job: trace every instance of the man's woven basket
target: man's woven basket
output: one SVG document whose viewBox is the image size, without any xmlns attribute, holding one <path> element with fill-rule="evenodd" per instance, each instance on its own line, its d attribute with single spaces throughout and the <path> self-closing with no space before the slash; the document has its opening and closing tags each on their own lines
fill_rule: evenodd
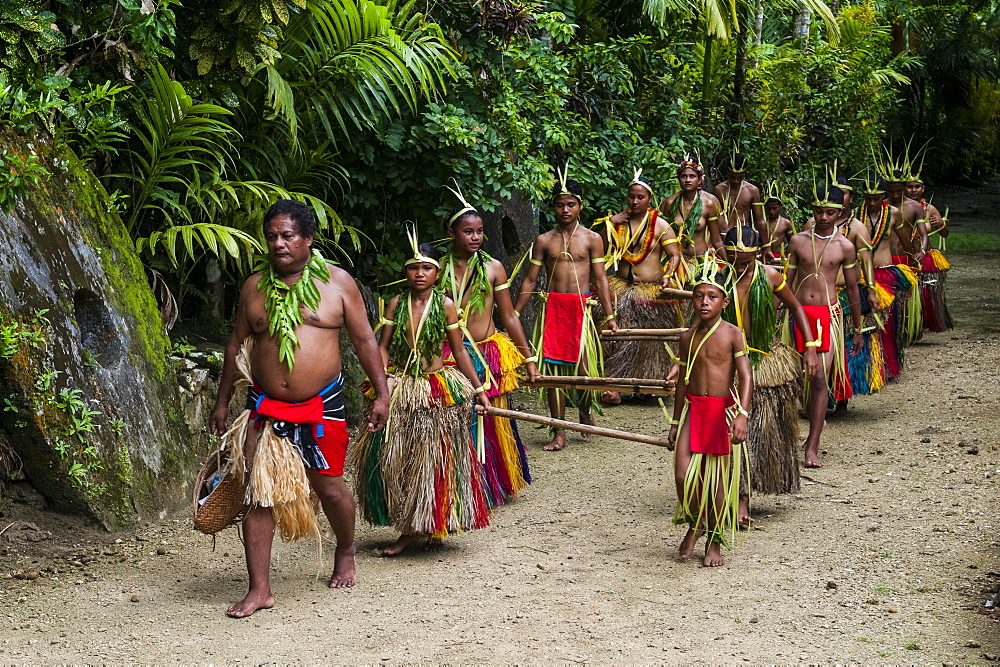
<svg viewBox="0 0 1000 667">
<path fill-rule="evenodd" d="M 247 508 L 245 501 L 247 484 L 247 476 L 241 481 L 234 471 L 225 474 L 215 488 L 209 491 L 209 485 L 216 473 L 223 469 L 226 458 L 221 445 L 214 449 L 200 469 L 194 487 L 193 501 L 194 527 L 202 533 L 212 535 L 242 520 Z M 204 502 L 199 505 L 201 498 L 205 498 Z"/>
</svg>

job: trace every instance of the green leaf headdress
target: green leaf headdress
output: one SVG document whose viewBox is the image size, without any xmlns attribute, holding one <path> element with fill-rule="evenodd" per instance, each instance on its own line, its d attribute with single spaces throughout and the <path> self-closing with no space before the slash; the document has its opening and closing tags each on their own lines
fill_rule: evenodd
<svg viewBox="0 0 1000 667">
<path fill-rule="evenodd" d="M 728 171 L 735 173 L 745 173 L 746 171 L 748 162 L 745 156 L 740 155 L 736 142 L 734 142 L 729 156 L 728 165 Z M 741 168 L 737 168 L 736 164 L 739 158 L 742 158 Z"/>
<path fill-rule="evenodd" d="M 722 290 L 726 297 L 730 297 L 734 292 L 733 276 L 734 272 L 732 265 L 716 257 L 713 251 L 707 251 L 704 256 L 698 259 L 692 281 L 692 289 L 702 284 L 711 284 Z"/>
<path fill-rule="evenodd" d="M 837 181 L 839 176 L 838 171 L 839 164 L 837 159 L 835 159 L 832 165 L 828 170 L 828 177 L 831 185 L 847 192 L 853 192 L 853 187 L 849 183 L 841 184 Z"/>
<path fill-rule="evenodd" d="M 742 226 L 737 226 L 736 243 L 732 245 L 726 245 L 724 246 L 727 251 L 734 252 L 750 252 L 755 253 L 762 249 L 760 245 L 747 246 L 743 240 L 742 227 L 747 225 Z"/>
<path fill-rule="evenodd" d="M 451 179 L 455 185 L 455 189 L 453 189 L 449 186 L 445 185 L 445 188 L 452 192 L 459 201 L 462 207 L 462 208 L 448 219 L 447 226 L 449 229 L 453 223 L 467 213 L 474 212 L 478 214 L 478 210 L 468 202 L 461 191 L 459 184 L 455 179 Z"/>
<path fill-rule="evenodd" d="M 655 194 L 651 184 L 646 179 L 641 179 L 642 169 L 640 168 L 634 168 L 634 173 L 633 178 L 629 184 L 629 188 L 633 185 L 639 185 L 648 191 L 650 195 L 651 201 L 655 199 Z"/>
<path fill-rule="evenodd" d="M 862 191 L 864 195 L 880 195 L 886 192 L 884 177 L 880 175 L 880 171 L 877 167 L 873 170 L 872 168 L 867 169 L 862 173 L 854 176 L 854 180 L 861 181 L 862 187 Z"/>
<path fill-rule="evenodd" d="M 923 168 L 929 141 L 911 154 L 911 146 L 913 137 L 907 142 L 903 159 L 903 172 L 907 182 L 915 182 L 922 183 L 921 174 Z"/>
<path fill-rule="evenodd" d="M 774 200 L 781 204 L 784 204 L 785 195 L 777 181 L 769 181 L 766 186 L 766 190 L 763 196 L 763 201 L 765 204 L 772 200 Z"/>
<path fill-rule="evenodd" d="M 582 207 L 584 202 L 580 195 L 578 195 L 569 191 L 567 186 L 568 176 L 569 161 L 568 159 L 564 167 L 561 171 L 558 167 L 556 168 L 559 189 L 553 193 L 552 200 L 554 200 L 560 196 L 567 195 L 575 197 L 579 201 Z"/>
<path fill-rule="evenodd" d="M 429 263 L 440 269 L 440 262 L 433 258 L 425 256 L 420 253 L 417 237 L 415 225 L 412 225 L 407 228 L 407 235 L 413 254 L 411 257 L 404 262 L 404 267 L 417 263 Z"/>
<path fill-rule="evenodd" d="M 830 183 L 828 179 L 829 175 L 824 172 L 824 182 L 822 190 L 823 196 L 820 195 L 820 191 L 818 190 L 814 171 L 813 178 L 813 187 L 812 185 L 813 200 L 810 206 L 820 208 L 831 208 L 842 209 L 844 204 L 830 201 L 830 192 L 833 187 L 840 187 L 835 183 Z"/>
</svg>

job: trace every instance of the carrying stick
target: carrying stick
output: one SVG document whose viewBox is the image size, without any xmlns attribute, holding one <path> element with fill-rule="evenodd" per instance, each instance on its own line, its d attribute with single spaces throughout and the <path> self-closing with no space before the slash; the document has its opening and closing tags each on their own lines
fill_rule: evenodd
<svg viewBox="0 0 1000 667">
<path fill-rule="evenodd" d="M 619 430 L 587 425 L 529 413 L 491 407 L 485 410 L 484 415 L 536 423 L 560 429 L 572 430 L 584 433 L 644 443 L 661 447 L 670 447 L 666 439 Z"/>
<path fill-rule="evenodd" d="M 585 391 L 614 391 L 618 392 L 665 396 L 672 396 L 674 392 L 672 387 L 659 380 L 639 378 L 612 378 L 581 376 L 540 376 L 535 382 L 528 381 L 525 385 L 535 388 L 548 388 L 575 389 Z"/>
<path fill-rule="evenodd" d="M 605 329 L 601 331 L 601 335 L 610 338 L 617 338 L 620 336 L 679 336 L 687 330 L 687 326 L 677 329 L 619 329 L 616 333 L 611 331 L 611 329 Z"/>
<path fill-rule="evenodd" d="M 692 291 L 670 288 L 661 288 L 659 292 L 658 296 L 662 298 L 679 299 L 690 299 L 693 295 Z"/>
</svg>

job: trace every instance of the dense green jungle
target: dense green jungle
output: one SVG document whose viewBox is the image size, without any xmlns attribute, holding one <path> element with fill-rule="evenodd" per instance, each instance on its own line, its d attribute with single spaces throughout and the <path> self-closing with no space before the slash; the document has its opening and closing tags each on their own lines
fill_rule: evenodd
<svg viewBox="0 0 1000 667">
<path fill-rule="evenodd" d="M 698 154 L 714 178 L 727 154 L 737 149 L 750 157 L 750 178 L 776 188 L 801 205 L 817 174 L 836 159 L 849 176 L 869 169 L 873 151 L 928 145 L 924 175 L 934 183 L 983 181 L 996 170 L 1000 152 L 1000 14 L 995 1 L 947 2 L 912 1 L 662 0 L 447 1 L 427 3 L 372 0 L 4 0 L 0 5 L 0 124 L 7 135 L 26 142 L 39 134 L 71 150 L 72 160 L 98 177 L 106 210 L 121 216 L 169 323 L 221 334 L 230 320 L 237 289 L 261 249 L 260 214 L 278 197 L 307 201 L 319 214 L 325 253 L 379 293 L 398 276 L 405 247 L 404 221 L 415 221 L 423 239 L 444 237 L 442 218 L 455 201 L 443 186 L 456 179 L 471 202 L 488 212 L 516 203 L 547 225 L 542 202 L 558 167 L 569 162 L 572 176 L 583 184 L 593 219 L 620 207 L 621 187 L 639 167 L 665 196 L 673 187 L 673 164 L 685 154 Z M 46 176 L 44 167 L 28 149 L 0 154 L 0 206 L 12 211 L 28 186 Z"/>
</svg>

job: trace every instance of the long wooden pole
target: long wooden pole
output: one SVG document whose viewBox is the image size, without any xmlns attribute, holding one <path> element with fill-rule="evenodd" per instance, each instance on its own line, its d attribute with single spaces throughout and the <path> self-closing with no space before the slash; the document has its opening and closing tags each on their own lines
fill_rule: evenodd
<svg viewBox="0 0 1000 667">
<path fill-rule="evenodd" d="M 661 288 L 658 296 L 679 299 L 690 299 L 693 295 L 692 291 L 670 288 Z"/>
<path fill-rule="evenodd" d="M 665 439 L 613 429 L 587 425 L 529 413 L 491 407 L 485 410 L 485 415 L 536 423 L 556 428 L 578 431 L 584 433 L 644 443 L 656 446 L 669 448 L 669 442 Z"/>
<path fill-rule="evenodd" d="M 689 329 L 685 328 L 655 329 L 643 329 L 635 328 L 633 329 L 618 329 L 616 333 L 609 329 L 602 330 L 600 334 L 613 338 L 617 336 L 632 335 L 654 335 L 658 336 L 673 335 L 680 335 Z"/>
<path fill-rule="evenodd" d="M 615 384 L 664 386 L 663 381 L 661 380 L 642 378 L 618 378 L 583 376 L 555 376 L 539 375 L 536 382 L 547 382 L 563 384 Z"/>
</svg>

